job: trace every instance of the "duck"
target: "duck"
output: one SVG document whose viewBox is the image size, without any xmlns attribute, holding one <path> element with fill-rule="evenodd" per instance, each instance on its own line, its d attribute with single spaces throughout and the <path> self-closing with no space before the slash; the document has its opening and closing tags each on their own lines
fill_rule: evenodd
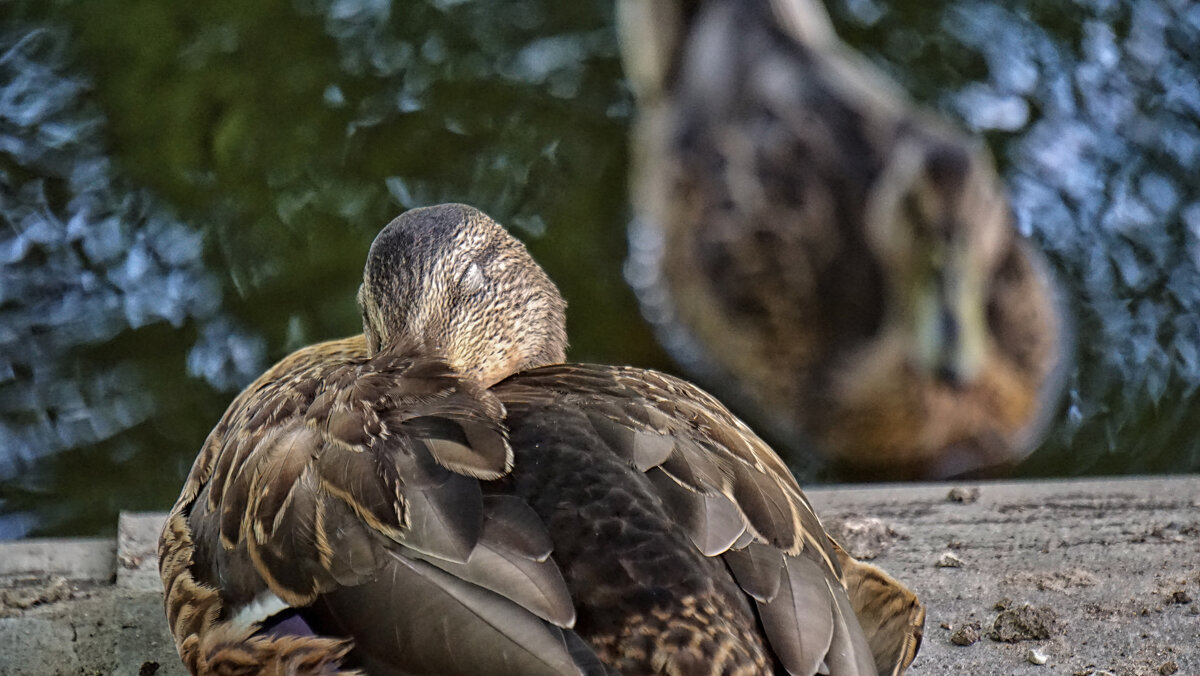
<svg viewBox="0 0 1200 676">
<path fill-rule="evenodd" d="M 900 674 L 909 666 L 920 646 L 926 610 L 914 593 L 876 566 L 854 559 L 829 537 L 793 476 L 772 449 L 713 397 L 677 377 L 635 367 L 566 363 L 565 301 L 522 244 L 492 219 L 469 205 L 451 204 L 407 210 L 384 228 L 371 245 L 358 295 L 363 334 L 304 347 L 277 363 L 236 397 L 204 443 L 162 530 L 158 552 L 167 621 L 182 661 L 192 673 L 241 674 L 771 674 Z"/>
<path fill-rule="evenodd" d="M 1069 358 L 1065 340 L 1070 327 L 1057 284 L 1044 255 L 1017 231 L 1009 202 L 986 147 L 917 105 L 896 84 L 839 40 L 819 0 L 619 0 L 618 19 L 623 61 L 638 106 L 631 136 L 630 192 L 632 204 L 628 273 L 647 317 L 683 368 L 712 386 L 768 436 L 797 468 L 815 455 L 842 478 L 930 479 L 1004 473 L 1032 451 L 1055 415 Z"/>
</svg>

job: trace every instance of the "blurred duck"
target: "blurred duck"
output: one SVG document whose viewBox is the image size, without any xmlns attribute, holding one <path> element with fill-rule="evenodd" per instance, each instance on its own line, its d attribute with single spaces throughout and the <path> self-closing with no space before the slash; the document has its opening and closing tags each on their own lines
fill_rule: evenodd
<svg viewBox="0 0 1200 676">
<path fill-rule="evenodd" d="M 1036 444 L 1061 390 L 1063 327 L 1052 280 L 1041 256 L 1016 233 L 1003 189 L 985 149 L 913 105 L 893 83 L 838 41 L 819 0 L 619 0 L 623 58 L 640 107 L 633 139 L 631 274 L 646 313 L 683 364 L 712 382 L 736 382 L 748 416 L 788 442 L 795 461 L 804 438 L 850 473 L 864 477 L 945 477 L 1018 461 Z"/>
<path fill-rule="evenodd" d="M 489 218 L 468 206 L 446 205 L 406 212 L 386 227 L 371 247 L 359 296 L 365 335 L 306 347 L 281 361 L 238 396 L 208 438 L 164 527 L 159 552 L 168 621 L 184 663 L 195 673 L 337 673 L 358 668 L 372 674 L 894 674 L 904 672 L 919 647 L 925 612 L 913 594 L 876 568 L 853 560 L 829 539 L 792 476 L 775 454 L 713 398 L 677 378 L 634 368 L 564 363 L 564 301 L 521 244 Z"/>
</svg>

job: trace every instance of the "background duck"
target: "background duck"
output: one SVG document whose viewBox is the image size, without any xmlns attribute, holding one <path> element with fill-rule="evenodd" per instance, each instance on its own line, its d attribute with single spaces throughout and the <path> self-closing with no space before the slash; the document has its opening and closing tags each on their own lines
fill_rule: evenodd
<svg viewBox="0 0 1200 676">
<path fill-rule="evenodd" d="M 1040 254 L 1015 232 L 1008 202 L 985 149 L 912 104 L 892 83 L 838 41 L 820 3 L 814 0 L 693 1 L 625 0 L 619 3 L 624 61 L 640 106 L 633 142 L 631 265 L 643 307 L 682 363 L 714 382 L 737 382 L 747 415 L 776 432 L 798 461 L 803 433 L 830 459 L 861 476 L 942 477 L 1014 462 L 1032 450 L 1056 405 L 1064 367 L 1064 324 L 1052 279 Z"/>
<path fill-rule="evenodd" d="M 781 459 L 712 397 L 674 377 L 634 368 L 565 364 L 564 302 L 543 272 L 503 228 L 471 207 L 453 205 L 408 211 L 385 228 L 371 248 L 359 295 L 365 334 L 301 349 L 272 368 L 236 398 L 208 439 L 164 528 L 159 552 L 168 620 L 184 661 L 195 673 L 325 673 L 356 666 L 373 673 L 514 674 L 901 673 L 919 646 L 925 611 L 912 593 L 874 567 L 854 561 L 830 540 Z"/>
</svg>

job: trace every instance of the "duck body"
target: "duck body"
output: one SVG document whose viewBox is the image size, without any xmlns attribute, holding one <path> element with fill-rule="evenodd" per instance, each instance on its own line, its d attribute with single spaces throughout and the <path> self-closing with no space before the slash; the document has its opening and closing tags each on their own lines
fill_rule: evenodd
<svg viewBox="0 0 1200 676">
<path fill-rule="evenodd" d="M 873 659 L 842 590 L 833 546 L 781 465 L 755 465 L 756 439 L 723 409 L 687 383 L 650 371 L 589 365 L 546 366 L 500 383 L 495 390 L 508 409 L 514 447 L 520 449 L 511 479 L 512 490 L 526 498 L 547 524 L 557 544 L 555 559 L 562 566 L 580 613 L 576 626 L 604 662 L 624 674 L 677 673 L 788 673 L 779 663 L 781 654 L 792 658 L 791 667 L 801 673 L 831 659 L 830 667 L 849 673 L 875 673 Z M 832 586 L 808 590 L 824 603 L 805 628 L 780 617 L 780 609 L 805 601 L 799 591 L 768 594 L 767 634 L 759 629 L 755 600 L 741 584 L 752 589 L 764 579 L 803 574 Z M 823 658 L 800 645 L 808 634 L 830 643 Z M 731 442 L 725 446 L 707 431 L 725 424 Z M 764 566 L 740 580 L 729 566 Z"/>
<path fill-rule="evenodd" d="M 606 446 L 582 410 L 552 402 L 541 402 L 515 406 L 510 419 L 517 454 L 508 489 L 527 500 L 546 524 L 557 545 L 553 557 L 561 567 L 579 611 L 574 630 L 586 638 L 601 659 L 620 674 L 647 674 L 671 670 L 655 668 L 660 664 L 680 673 L 719 673 L 720 668 L 741 669 L 749 673 L 774 673 L 777 667 L 765 639 L 754 629 L 756 621 L 750 598 L 737 586 L 720 558 L 705 558 L 675 521 L 646 475 Z"/>
<path fill-rule="evenodd" d="M 774 428 L 796 454 L 805 436 L 832 460 L 866 475 L 938 477 L 1012 462 L 1024 455 L 1038 438 L 1061 386 L 1063 323 L 1052 278 L 1038 252 L 1017 235 L 996 174 L 983 148 L 913 104 L 897 87 L 838 41 L 818 0 L 705 0 L 667 3 L 623 0 L 624 54 L 640 107 L 633 137 L 631 264 L 643 305 L 683 364 L 715 384 L 736 382 L 752 419 Z"/>
<path fill-rule="evenodd" d="M 440 325 L 425 309 L 411 309 L 405 320 L 374 303 L 382 283 L 369 272 L 363 292 L 366 335 L 306 347 L 280 362 L 239 395 L 209 437 L 164 528 L 159 551 L 168 618 L 184 663 L 195 673 L 335 673 L 358 668 L 372 674 L 814 674 L 899 673 L 912 661 L 925 613 L 911 593 L 876 569 L 848 558 L 829 539 L 785 466 L 752 432 L 709 396 L 683 381 L 641 369 L 575 364 L 538 364 L 561 353 L 558 331 L 526 316 L 512 322 L 493 317 L 470 326 L 507 326 L 499 348 L 394 332 L 377 318 Z M 513 261 L 484 246 L 483 253 L 445 275 L 461 288 L 423 291 L 414 297 L 446 292 L 465 305 L 496 302 L 487 294 L 515 269 Z M 409 217 L 422 227 L 442 216 L 470 225 L 479 212 L 455 205 Z M 495 380 L 495 360 L 511 360 L 513 344 L 520 346 L 517 372 Z M 520 308 L 562 305 L 533 297 Z M 488 365 L 462 355 L 486 354 Z"/>
</svg>

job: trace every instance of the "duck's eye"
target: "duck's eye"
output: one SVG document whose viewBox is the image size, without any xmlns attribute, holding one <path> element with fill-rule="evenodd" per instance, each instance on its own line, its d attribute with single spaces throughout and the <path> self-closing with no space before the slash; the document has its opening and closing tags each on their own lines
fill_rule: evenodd
<svg viewBox="0 0 1200 676">
<path fill-rule="evenodd" d="M 459 284 L 461 292 L 465 295 L 473 295 L 483 290 L 486 285 L 486 279 L 480 266 L 473 261 L 464 272 L 460 280 Z"/>
</svg>

